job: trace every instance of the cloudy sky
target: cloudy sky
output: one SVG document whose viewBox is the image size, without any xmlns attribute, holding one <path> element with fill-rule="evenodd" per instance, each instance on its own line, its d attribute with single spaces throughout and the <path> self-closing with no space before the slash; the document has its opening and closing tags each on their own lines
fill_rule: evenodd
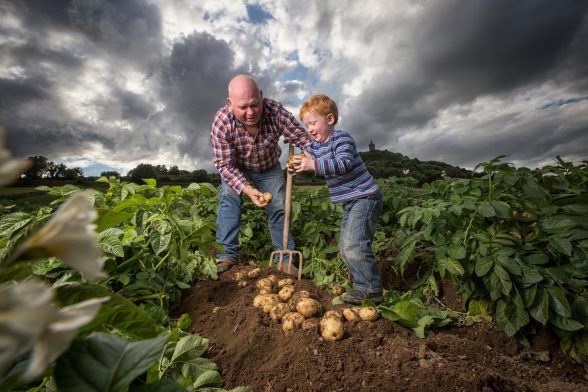
<svg viewBox="0 0 588 392">
<path fill-rule="evenodd" d="M 582 0 L 320 0 L 0 0 L 0 124 L 5 128 L 8 148 L 18 157 L 41 155 L 53 161 L 83 167 L 98 163 L 125 171 L 143 163 L 176 165 L 185 170 L 203 169 L 213 171 L 209 139 L 210 125 L 216 110 L 225 103 L 227 82 L 236 74 L 249 73 L 257 79 L 265 96 L 279 100 L 296 115 L 302 101 L 314 93 L 327 93 L 339 103 L 341 128 L 352 133 L 361 152 L 366 150 L 371 139 L 378 147 L 423 160 L 436 160 L 467 168 L 501 155 L 517 166 L 536 167 L 551 163 L 556 154 L 575 163 L 588 158 L 588 1 Z"/>
</svg>

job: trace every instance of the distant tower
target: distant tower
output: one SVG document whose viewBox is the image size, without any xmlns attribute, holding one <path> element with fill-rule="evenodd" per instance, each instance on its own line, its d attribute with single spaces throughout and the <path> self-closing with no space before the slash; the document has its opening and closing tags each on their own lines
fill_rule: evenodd
<svg viewBox="0 0 588 392">
<path fill-rule="evenodd" d="M 369 147 L 369 151 L 373 151 L 377 150 L 375 148 L 375 143 L 374 145 L 373 141 L 370 140 Z"/>
</svg>

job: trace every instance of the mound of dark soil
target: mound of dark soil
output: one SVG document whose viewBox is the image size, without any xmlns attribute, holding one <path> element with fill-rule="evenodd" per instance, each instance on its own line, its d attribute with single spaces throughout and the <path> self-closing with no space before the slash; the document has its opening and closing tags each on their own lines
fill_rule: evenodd
<svg viewBox="0 0 588 392">
<path fill-rule="evenodd" d="M 247 385 L 258 391 L 401 391 L 412 392 L 435 391 L 547 391 L 551 392 L 588 391 L 588 368 L 573 363 L 561 353 L 557 341 L 546 332 L 540 333 L 534 338 L 531 349 L 521 350 L 514 339 L 508 338 L 494 323 L 480 323 L 470 327 L 447 328 L 426 339 L 418 339 L 411 330 L 381 318 L 374 322 L 345 322 L 345 337 L 338 342 L 325 341 L 318 332 L 297 330 L 287 334 L 262 311 L 252 306 L 252 299 L 257 293 L 252 279 L 246 287 L 240 288 L 232 278 L 235 272 L 251 270 L 251 266 L 239 266 L 225 273 L 216 281 L 207 280 L 201 281 L 186 293 L 181 305 L 173 314 L 188 313 L 192 319 L 191 331 L 209 339 L 210 345 L 206 356 L 219 365 L 227 389 Z M 325 309 L 343 309 L 343 305 L 332 306 L 332 295 L 319 289 L 309 280 L 296 281 L 296 290 L 306 290 L 322 303 Z M 545 362 L 538 361 L 534 352 L 549 351 L 550 360 Z M 280 277 L 285 277 L 270 269 L 263 269 L 262 277 L 274 272 Z M 453 300 L 447 297 L 444 302 L 449 303 Z"/>
</svg>

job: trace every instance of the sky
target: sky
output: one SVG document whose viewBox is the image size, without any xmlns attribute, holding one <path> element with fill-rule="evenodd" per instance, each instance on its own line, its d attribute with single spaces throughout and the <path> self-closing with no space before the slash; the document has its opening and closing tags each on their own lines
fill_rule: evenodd
<svg viewBox="0 0 588 392">
<path fill-rule="evenodd" d="M 532 168 L 551 164 L 557 155 L 576 164 L 588 158 L 588 0 L 321 0 L 50 0 L 0 0 L 0 126 L 5 128 L 7 146 L 19 159 L 40 154 L 52 161 L 83 168 L 86 176 L 111 168 L 124 173 L 141 163 L 158 164 L 188 170 L 203 169 L 214 172 L 209 134 L 215 112 L 226 103 L 227 84 L 234 75 L 245 73 L 255 77 L 265 96 L 282 102 L 296 117 L 303 100 L 318 92 L 329 95 L 339 104 L 339 128 L 353 135 L 359 151 L 368 151 L 368 144 L 424 161 L 440 161 L 468 169 L 504 154 L 504 161 Z"/>
</svg>

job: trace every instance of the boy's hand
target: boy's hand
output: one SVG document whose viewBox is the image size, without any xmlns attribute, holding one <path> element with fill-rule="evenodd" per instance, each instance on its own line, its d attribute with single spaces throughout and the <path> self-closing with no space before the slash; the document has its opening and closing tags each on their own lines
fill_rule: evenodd
<svg viewBox="0 0 588 392">
<path fill-rule="evenodd" d="M 298 173 L 306 171 L 314 171 L 315 169 L 314 160 L 311 154 L 305 151 L 304 155 L 300 155 L 296 156 L 295 160 L 296 172 Z"/>
</svg>

